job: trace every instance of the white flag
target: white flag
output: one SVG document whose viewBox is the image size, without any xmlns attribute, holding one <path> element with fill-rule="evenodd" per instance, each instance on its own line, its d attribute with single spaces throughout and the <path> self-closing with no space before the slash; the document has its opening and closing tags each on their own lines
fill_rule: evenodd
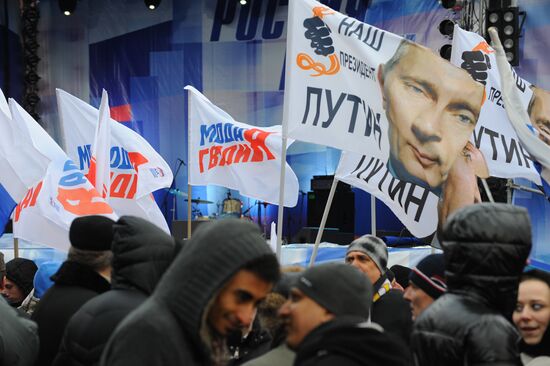
<svg viewBox="0 0 550 366">
<path fill-rule="evenodd" d="M 171 170 L 165 161 L 142 136 L 132 130 L 110 118 L 111 138 L 110 165 L 112 171 L 110 197 L 129 198 L 140 198 L 162 188 L 170 186 L 173 176 Z M 98 119 L 99 111 L 85 102 L 62 90 L 57 89 L 58 106 L 62 121 L 67 155 L 76 162 L 80 170 L 87 171 L 90 165 L 91 147 Z"/>
<path fill-rule="evenodd" d="M 274 204 L 278 204 L 282 145 L 281 126 L 265 127 L 255 127 L 236 121 L 228 114 L 210 102 L 207 98 L 194 88 L 190 86 L 186 86 L 190 96 L 189 135 L 189 156 L 190 171 L 189 184 L 196 185 L 202 185 L 213 184 L 237 190 L 243 195 Z M 284 194 L 284 206 L 291 207 L 296 205 L 298 197 L 299 186 L 297 178 L 289 165 L 285 162 L 286 170 Z"/>
<path fill-rule="evenodd" d="M 111 131 L 110 114 L 107 91 L 103 90 L 99 113 L 99 117 L 94 140 L 91 149 L 91 157 L 90 168 L 87 176 L 91 183 L 95 186 L 97 191 L 105 198 L 108 199 L 110 190 L 110 145 Z"/>
<path fill-rule="evenodd" d="M 540 177 L 527 150 L 523 146 L 508 118 L 504 105 L 500 76 L 495 52 L 481 36 L 475 33 L 464 31 L 455 25 L 451 58 L 451 62 L 469 72 L 472 77 L 485 85 L 486 100 L 482 107 L 478 122 L 473 135 L 472 142 L 483 153 L 488 166 L 490 175 L 507 178 L 523 177 L 541 185 Z M 526 111 L 533 95 L 533 91 L 529 82 L 519 77 L 512 69 L 519 98 Z M 528 119 L 524 121 L 536 132 Z"/>
<path fill-rule="evenodd" d="M 64 250 L 69 247 L 68 231 L 71 223 L 76 217 L 88 215 L 104 215 L 116 220 L 117 218 L 109 204 L 103 199 L 87 179 L 41 126 L 12 99 L 10 99 L 10 108 L 13 124 L 18 127 L 20 141 L 22 145 L 27 147 L 26 155 L 22 154 L 27 160 L 19 160 L 19 168 L 31 165 L 35 170 L 37 176 L 41 176 L 40 180 L 29 189 L 16 208 L 14 215 L 14 236 L 20 238 Z M 39 166 L 37 162 L 44 163 Z"/>
<path fill-rule="evenodd" d="M 409 182 L 399 180 L 390 174 L 385 163 L 379 159 L 355 153 L 343 151 L 335 175 L 337 179 L 372 194 L 386 204 L 412 234 L 417 237 L 426 237 L 430 235 L 436 230 L 438 222 L 437 206 L 439 197 L 427 189 Z"/>
<path fill-rule="evenodd" d="M 168 233 L 170 232 L 165 218 L 150 193 L 160 188 L 169 186 L 172 179 L 172 172 L 162 157 L 138 134 L 109 117 L 108 100 L 107 91 L 103 93 L 101 106 L 99 111 L 86 103 L 61 90 L 57 90 L 59 107 L 63 114 L 63 120 L 67 149 L 67 153 L 79 162 L 79 169 L 95 180 L 99 175 L 103 176 L 104 181 L 110 184 L 107 197 L 108 202 L 119 216 L 130 215 L 141 217 L 153 223 Z M 91 134 L 85 133 L 90 128 L 94 129 L 96 138 L 93 146 L 89 145 Z M 108 173 L 112 177 L 107 181 Z M 104 190 L 109 186 L 104 183 Z M 103 123 L 106 128 L 102 130 Z M 97 154 L 103 154 L 101 158 Z M 102 166 L 101 171 L 97 168 Z"/>
</svg>

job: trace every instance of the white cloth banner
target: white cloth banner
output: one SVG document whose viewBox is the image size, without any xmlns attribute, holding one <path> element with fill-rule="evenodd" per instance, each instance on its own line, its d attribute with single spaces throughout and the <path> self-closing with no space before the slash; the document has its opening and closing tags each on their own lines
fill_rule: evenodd
<svg viewBox="0 0 550 366">
<path fill-rule="evenodd" d="M 372 194 L 385 203 L 413 235 L 420 238 L 429 236 L 436 230 L 438 221 L 437 207 L 438 197 L 429 190 L 409 182 L 401 181 L 391 176 L 384 162 L 376 158 L 343 151 L 335 175 L 337 179 Z"/>
<path fill-rule="evenodd" d="M 173 176 L 171 170 L 165 161 L 141 135 L 110 118 L 111 127 L 111 145 L 110 156 L 111 178 L 110 197 L 134 199 L 145 196 L 156 190 L 170 186 Z M 87 172 L 89 168 L 91 157 L 91 147 L 98 121 L 99 111 L 85 102 L 57 88 L 58 105 L 63 127 L 66 151 L 69 156 L 76 163 L 80 170 Z"/>
<path fill-rule="evenodd" d="M 279 176 L 281 169 L 281 157 L 282 145 L 281 126 L 263 127 L 252 126 L 236 121 L 228 114 L 210 102 L 207 98 L 194 88 L 190 86 L 186 86 L 190 96 L 189 135 L 189 157 L 190 171 L 189 184 L 196 185 L 202 185 L 213 184 L 237 190 L 243 195 L 274 204 L 278 204 L 279 192 Z M 285 162 L 286 170 L 284 194 L 284 206 L 291 207 L 296 205 L 298 197 L 299 186 L 297 178 L 289 165 Z"/>
<path fill-rule="evenodd" d="M 47 158 L 41 155 L 36 161 L 32 160 L 34 156 L 34 149 L 31 142 L 27 140 L 27 144 L 21 139 L 22 130 L 13 123 L 7 101 L 4 98 L 3 93 L 0 96 L 0 183 L 11 197 L 16 202 L 23 198 L 29 188 L 43 177 L 44 170 L 40 166 L 46 166 L 49 161 Z"/>
<path fill-rule="evenodd" d="M 117 218 L 109 204 L 99 195 L 93 186 L 42 127 L 21 107 L 11 98 L 9 102 L 13 126 L 17 126 L 19 143 L 26 148 L 25 153 L 21 153 L 16 162 L 18 171 L 25 167 L 32 166 L 36 176 L 41 176 L 38 182 L 30 187 L 14 211 L 13 229 L 15 237 L 39 243 L 62 250 L 67 250 L 69 246 L 68 230 L 75 217 L 89 215 L 104 215 L 116 220 Z"/>
<path fill-rule="evenodd" d="M 290 137 L 304 141 L 326 145 L 372 157 L 385 163 L 393 177 L 428 188 L 439 195 L 456 159 L 461 156 L 468 141 L 472 138 L 474 130 L 480 131 L 491 117 L 481 106 L 487 104 L 484 85 L 473 79 L 467 71 L 451 64 L 429 49 L 334 11 L 314 0 L 298 0 L 289 2 L 284 123 Z M 490 138 L 484 135 L 481 143 L 491 174 L 536 179 L 532 166 L 526 167 L 524 155 L 520 145 L 511 143 L 511 137 L 503 130 L 501 135 Z M 492 160 L 494 143 L 499 145 L 499 156 Z M 509 158 L 505 170 L 497 166 L 503 159 Z"/>
<path fill-rule="evenodd" d="M 112 124 L 110 120 L 108 102 L 108 94 L 104 89 L 102 97 L 96 129 L 94 142 L 91 148 L 91 153 L 90 166 L 87 176 L 99 192 L 99 187 L 102 187 L 103 196 L 119 216 L 127 215 L 131 215 L 143 218 L 151 222 L 168 233 L 170 232 L 167 222 L 151 194 L 137 198 L 135 197 L 129 198 L 119 195 L 111 197 L 110 182 L 110 175 L 111 171 L 110 162 L 111 140 L 111 128 Z M 101 184 L 99 177 L 102 177 Z M 115 177 L 112 181 L 116 181 Z"/>
<path fill-rule="evenodd" d="M 532 158 L 523 146 L 507 116 L 504 106 L 500 76 L 495 52 L 481 36 L 475 33 L 465 31 L 455 26 L 453 40 L 451 62 L 456 65 L 468 71 L 474 79 L 484 84 L 487 99 L 482 107 L 478 122 L 473 135 L 472 142 L 483 154 L 488 166 L 490 175 L 506 178 L 522 177 L 541 185 L 540 177 L 533 164 Z M 517 75 L 512 69 L 519 97 L 526 111 L 533 94 L 530 83 Z M 526 119 L 525 123 L 531 125 L 530 121 Z M 532 131 L 538 131 L 532 125 Z"/>
<path fill-rule="evenodd" d="M 14 237 L 46 245 L 61 250 L 68 250 L 70 243 L 68 234 L 71 223 L 77 217 L 89 215 L 103 215 L 117 221 L 117 216 L 109 205 L 99 194 L 93 186 L 70 159 L 52 161 L 49 166 L 44 180 L 29 190 L 25 197 L 16 208 L 14 214 Z"/>
</svg>

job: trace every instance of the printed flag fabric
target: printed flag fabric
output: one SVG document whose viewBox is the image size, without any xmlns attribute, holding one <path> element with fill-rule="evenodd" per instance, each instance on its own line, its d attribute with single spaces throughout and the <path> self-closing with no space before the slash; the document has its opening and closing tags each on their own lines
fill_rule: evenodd
<svg viewBox="0 0 550 366">
<path fill-rule="evenodd" d="M 399 180 L 391 176 L 388 171 L 382 169 L 383 164 L 376 158 L 344 151 L 341 156 L 336 172 L 337 179 L 374 195 L 387 205 L 413 235 L 420 238 L 429 236 L 436 230 L 438 221 L 437 206 L 439 197 L 427 189 L 409 182 Z"/>
<path fill-rule="evenodd" d="M 110 197 L 131 199 L 143 197 L 159 189 L 170 186 L 173 176 L 168 164 L 163 159 L 142 136 L 132 130 L 110 118 L 111 140 L 110 160 L 111 178 Z M 62 90 L 57 89 L 58 105 L 63 127 L 66 151 L 69 157 L 76 163 L 80 170 L 87 172 L 89 168 L 91 159 L 91 147 L 95 133 L 99 112 L 96 108 Z"/>
<path fill-rule="evenodd" d="M 13 174 L 10 174 L 11 167 L 8 156 L 13 149 L 11 127 L 11 115 L 8 104 L 1 89 L 0 90 L 0 236 L 3 235 L 5 227 L 9 220 L 12 212 L 16 205 L 16 203 L 11 195 L 4 186 L 4 184 L 11 184 L 15 187 L 11 187 L 10 191 L 16 196 L 19 195 L 15 192 L 21 187 L 21 192 L 24 192 L 24 186 L 21 182 L 17 180 Z"/>
<path fill-rule="evenodd" d="M 108 103 L 108 93 L 104 90 L 99 111 L 62 91 L 57 92 L 66 114 L 63 118 L 67 141 L 67 146 L 76 146 L 76 150 L 79 157 L 80 169 L 94 185 L 99 192 L 101 187 L 102 195 L 111 206 L 118 216 L 131 215 L 143 218 L 153 223 L 166 232 L 170 233 L 168 225 L 158 206 L 150 194 L 139 196 L 139 180 L 144 175 L 149 181 L 149 188 L 159 185 L 157 189 L 166 183 L 166 178 L 172 175 L 165 162 L 141 136 L 110 118 Z M 79 113 L 85 118 L 93 115 L 97 120 L 94 127 L 95 133 L 93 144 L 89 146 L 82 141 L 78 142 L 74 140 L 80 138 L 74 131 L 79 130 L 82 124 L 87 124 L 79 119 L 73 119 Z M 126 145 L 116 146 L 116 136 L 122 137 L 118 141 L 133 142 Z M 152 168 L 151 162 L 155 163 L 157 168 Z M 68 148 L 68 151 L 75 151 L 75 149 Z M 90 155 L 88 167 L 87 160 Z M 140 174 L 145 170 L 145 174 Z"/>
<path fill-rule="evenodd" d="M 462 156 L 469 140 L 482 151 L 490 173 L 497 176 L 510 177 L 523 177 L 537 181 L 537 174 L 533 169 L 527 153 L 518 142 L 508 122 L 502 124 L 508 126 L 497 130 L 485 124 L 498 122 L 500 114 L 492 115 L 489 106 L 490 89 L 465 70 L 448 62 L 429 49 L 335 11 L 315 0 L 298 0 L 289 2 L 285 94 L 284 129 L 290 138 L 325 145 L 371 157 L 382 163 L 382 176 L 387 171 L 395 178 L 418 185 L 440 195 L 456 160 Z"/>
<path fill-rule="evenodd" d="M 210 102 L 207 98 L 194 88 L 186 85 L 190 98 L 189 133 L 189 157 L 190 171 L 189 184 L 196 185 L 204 185 L 213 184 L 237 190 L 243 195 L 273 204 L 278 204 L 281 163 L 282 139 L 281 126 L 263 127 L 256 127 L 235 121 L 231 116 Z M 284 207 L 292 207 L 296 205 L 298 198 L 299 185 L 296 175 L 285 161 Z"/>
<path fill-rule="evenodd" d="M 478 147 L 485 157 L 489 170 L 490 175 L 507 178 L 523 177 L 541 185 L 540 177 L 533 163 L 533 159 L 521 142 L 509 119 L 505 109 L 498 65 L 495 51 L 480 35 L 463 30 L 455 25 L 454 32 L 451 59 L 452 63 L 468 71 L 473 78 L 485 86 L 486 100 L 482 108 L 476 128 L 473 135 L 473 143 Z M 523 105 L 524 110 L 528 109 L 530 102 L 534 97 L 533 91 L 537 89 L 527 81 L 519 77 L 514 71 L 512 66 L 508 64 L 512 72 L 520 101 Z M 537 125 L 526 118 L 525 123 L 530 127 L 532 131 L 544 140 L 544 128 L 540 133 Z M 550 136 L 550 128 L 546 127 L 547 136 Z M 534 117 L 535 110 L 530 117 Z"/>
<path fill-rule="evenodd" d="M 96 188 L 96 189 L 104 198 L 108 199 L 110 190 L 110 138 L 111 134 L 110 123 L 110 115 L 109 111 L 108 96 L 107 92 L 103 89 L 102 97 L 100 105 L 98 122 L 95 134 L 94 142 L 91 148 L 91 157 L 90 166 L 87 177 Z"/>
<path fill-rule="evenodd" d="M 69 158 L 52 161 L 47 170 L 44 180 L 29 190 L 27 194 L 14 211 L 14 236 L 25 240 L 42 244 L 61 250 L 68 250 L 70 244 L 68 234 L 71 222 L 77 217 L 89 215 L 101 215 L 109 217 L 114 220 L 118 219 L 112 208 L 99 194 L 93 186 L 71 160 Z"/>
<path fill-rule="evenodd" d="M 11 98 L 9 103 L 13 126 L 17 136 L 17 141 L 27 148 L 26 154 L 21 154 L 26 160 L 20 160 L 16 171 L 21 171 L 24 166 L 33 166 L 37 176 L 42 176 L 26 192 L 13 213 L 14 236 L 23 239 L 63 250 L 67 250 L 69 246 L 68 231 L 71 223 L 76 217 L 88 215 L 104 215 L 116 221 L 117 217 L 109 205 L 99 194 L 93 186 L 42 127 L 20 106 Z"/>
</svg>

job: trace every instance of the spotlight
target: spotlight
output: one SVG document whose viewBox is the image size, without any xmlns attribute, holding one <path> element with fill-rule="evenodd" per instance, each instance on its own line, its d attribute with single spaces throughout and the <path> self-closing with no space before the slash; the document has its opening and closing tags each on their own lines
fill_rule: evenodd
<svg viewBox="0 0 550 366">
<path fill-rule="evenodd" d="M 247 0 L 241 0 L 239 1 L 242 6 L 243 4 L 243 6 L 247 4 Z"/>
<path fill-rule="evenodd" d="M 439 51 L 441 57 L 449 61 L 451 57 L 452 47 L 450 44 L 446 44 L 442 46 Z"/>
<path fill-rule="evenodd" d="M 59 0 L 59 6 L 62 13 L 67 16 L 71 15 L 75 10 L 77 4 L 77 0 Z"/>
<path fill-rule="evenodd" d="M 155 10 L 160 4 L 161 0 L 145 0 L 145 5 L 151 10 Z"/>
<path fill-rule="evenodd" d="M 488 27 L 494 27 L 498 30 L 499 37 L 505 49 L 507 58 L 511 65 L 516 66 L 519 64 L 519 39 L 521 31 L 520 32 L 519 17 L 520 13 L 517 7 L 495 7 L 487 10 L 485 22 L 485 29 L 488 36 Z"/>
<path fill-rule="evenodd" d="M 452 37 L 452 36 L 454 29 L 454 22 L 448 19 L 444 19 L 439 25 L 439 30 L 442 35 Z"/>
</svg>

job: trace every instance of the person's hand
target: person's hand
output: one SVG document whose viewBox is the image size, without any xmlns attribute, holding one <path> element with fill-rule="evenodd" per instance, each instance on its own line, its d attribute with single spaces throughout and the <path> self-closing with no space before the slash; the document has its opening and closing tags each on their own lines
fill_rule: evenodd
<svg viewBox="0 0 550 366">
<path fill-rule="evenodd" d="M 472 144 L 468 142 L 461 154 L 456 160 L 452 167 L 444 184 L 438 207 L 439 226 L 442 227 L 448 216 L 457 210 L 465 206 L 476 203 L 481 202 L 481 197 L 477 183 L 477 176 L 484 177 L 489 177 L 487 166 L 484 158 L 480 151 Z"/>
</svg>

